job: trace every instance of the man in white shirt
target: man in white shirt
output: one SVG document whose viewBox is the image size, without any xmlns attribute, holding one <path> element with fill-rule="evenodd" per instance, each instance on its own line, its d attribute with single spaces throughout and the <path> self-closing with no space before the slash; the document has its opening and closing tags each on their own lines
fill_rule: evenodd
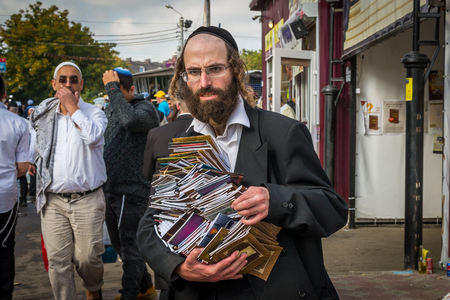
<svg viewBox="0 0 450 300">
<path fill-rule="evenodd" d="M 13 287 L 15 272 L 14 254 L 15 236 L 15 227 L 17 219 L 17 209 L 18 203 L 16 178 L 25 175 L 28 169 L 29 163 L 28 148 L 29 150 L 29 135 L 27 122 L 16 114 L 10 112 L 6 108 L 2 101 L 0 104 L 0 143 L 1 147 L 0 154 L 0 299 L 12 299 Z M 5 83 L 0 76 L 0 99 L 4 99 L 6 95 Z"/>
<path fill-rule="evenodd" d="M 37 132 L 35 150 L 36 150 L 37 190 L 36 201 L 37 211 L 41 213 L 42 232 L 47 251 L 49 266 L 48 272 L 55 299 L 77 299 L 77 294 L 74 279 L 74 265 L 86 291 L 86 299 L 101 299 L 101 287 L 103 283 L 103 264 L 100 256 L 104 252 L 103 237 L 103 224 L 105 216 L 105 201 L 102 186 L 106 179 L 106 171 L 103 156 L 104 134 L 107 124 L 106 116 L 100 108 L 84 102 L 80 96 L 83 86 L 82 72 L 76 64 L 65 61 L 56 67 L 51 85 L 56 92 L 55 97 L 44 100 L 35 110 L 30 117 L 31 124 Z"/>
</svg>

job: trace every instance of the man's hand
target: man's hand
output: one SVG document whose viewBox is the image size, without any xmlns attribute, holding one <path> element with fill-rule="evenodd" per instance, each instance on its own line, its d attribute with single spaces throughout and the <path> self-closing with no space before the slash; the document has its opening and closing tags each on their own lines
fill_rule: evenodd
<svg viewBox="0 0 450 300">
<path fill-rule="evenodd" d="M 35 176 L 36 172 L 36 166 L 34 164 L 30 164 L 28 171 L 28 172 L 31 176 Z"/>
<path fill-rule="evenodd" d="M 247 225 L 253 225 L 264 219 L 268 215 L 269 209 L 269 199 L 270 197 L 268 189 L 264 187 L 258 187 L 252 186 L 245 191 L 242 195 L 235 200 L 231 206 L 238 214 L 242 216 L 249 217 L 254 216 L 250 219 L 241 219 L 241 222 Z"/>
<path fill-rule="evenodd" d="M 216 282 L 224 280 L 233 280 L 242 278 L 243 276 L 237 273 L 244 267 L 247 262 L 247 254 L 243 253 L 238 257 L 239 252 L 235 251 L 232 255 L 216 264 L 206 265 L 197 260 L 198 255 L 204 250 L 202 249 L 198 248 L 191 251 L 185 262 L 177 266 L 174 272 L 187 281 L 194 282 Z"/>
<path fill-rule="evenodd" d="M 18 162 L 16 163 L 16 167 L 17 175 L 15 176 L 19 177 L 24 176 L 27 172 L 29 168 L 29 162 Z"/>
<path fill-rule="evenodd" d="M 119 82 L 120 84 L 120 80 L 118 76 L 116 71 L 112 70 L 108 70 L 104 72 L 103 77 L 103 82 L 105 86 L 109 83 L 112 82 Z"/>
<path fill-rule="evenodd" d="M 56 98 L 60 99 L 61 105 L 63 105 L 70 115 L 71 116 L 79 109 L 78 105 L 79 99 L 79 93 L 77 92 L 76 91 L 74 95 L 71 90 L 67 88 L 61 88 L 55 95 Z"/>
</svg>

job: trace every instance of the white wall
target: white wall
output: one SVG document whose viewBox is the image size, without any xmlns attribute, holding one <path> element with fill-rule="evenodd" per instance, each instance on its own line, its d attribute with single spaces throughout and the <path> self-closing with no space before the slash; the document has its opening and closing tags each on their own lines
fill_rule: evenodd
<svg viewBox="0 0 450 300">
<path fill-rule="evenodd" d="M 360 105 L 360 100 L 367 100 L 375 106 L 379 105 L 382 109 L 383 100 L 405 101 L 405 86 L 406 70 L 401 62 L 405 54 L 412 51 L 412 28 L 365 51 L 357 56 L 357 86 L 361 91 L 358 97 L 358 112 L 356 174 L 356 215 L 358 219 L 365 218 L 389 219 L 404 218 L 405 194 L 405 134 L 387 134 L 383 132 L 379 135 L 364 135 L 364 121 L 362 115 L 362 109 L 368 109 Z M 434 133 L 424 133 L 423 218 L 434 218 L 442 216 L 442 154 L 432 154 L 432 144 Z M 429 20 L 421 23 L 421 40 L 430 39 L 434 36 L 434 20 Z M 432 70 L 443 70 L 443 52 L 442 49 Z M 435 47 L 421 47 L 420 52 L 427 55 L 431 59 Z M 444 40 L 443 25 L 440 29 L 442 45 Z M 426 92 L 425 100 L 429 100 Z M 382 126 L 381 118 L 378 125 Z M 428 128 L 428 122 L 423 125 Z"/>
</svg>

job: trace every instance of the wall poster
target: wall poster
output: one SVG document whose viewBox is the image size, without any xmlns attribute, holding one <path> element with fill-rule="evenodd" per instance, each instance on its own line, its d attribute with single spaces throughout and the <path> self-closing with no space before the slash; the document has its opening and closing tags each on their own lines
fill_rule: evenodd
<svg viewBox="0 0 450 300">
<path fill-rule="evenodd" d="M 443 127 L 443 102 L 442 100 L 438 100 L 436 101 L 428 101 L 429 103 L 428 113 L 429 125 L 429 131 L 432 132 L 441 132 Z"/>
<path fill-rule="evenodd" d="M 364 118 L 364 123 L 365 135 L 382 135 L 381 118 L 381 108 L 379 102 L 373 103 L 367 100 L 362 100 L 361 102 L 362 110 Z"/>
<path fill-rule="evenodd" d="M 384 133 L 405 133 L 406 125 L 406 118 L 405 120 L 406 113 L 406 101 L 383 101 L 383 129 Z"/>
</svg>

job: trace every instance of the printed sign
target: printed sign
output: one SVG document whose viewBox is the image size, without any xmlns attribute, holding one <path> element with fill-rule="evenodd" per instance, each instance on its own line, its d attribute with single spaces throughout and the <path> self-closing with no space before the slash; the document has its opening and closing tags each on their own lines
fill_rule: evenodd
<svg viewBox="0 0 450 300">
<path fill-rule="evenodd" d="M 0 58 L 0 73 L 5 73 L 6 71 L 6 58 Z"/>
<path fill-rule="evenodd" d="M 406 78 L 406 89 L 405 93 L 406 97 L 406 101 L 412 101 L 413 99 L 413 78 Z"/>
</svg>

